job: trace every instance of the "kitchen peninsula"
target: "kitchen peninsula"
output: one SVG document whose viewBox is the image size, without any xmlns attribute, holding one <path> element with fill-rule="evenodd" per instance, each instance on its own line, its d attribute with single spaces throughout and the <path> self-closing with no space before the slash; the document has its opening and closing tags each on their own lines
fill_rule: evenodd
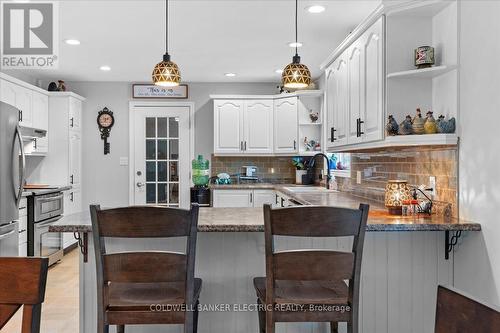
<svg viewBox="0 0 500 333">
<path fill-rule="evenodd" d="M 363 262 L 361 322 L 361 332 L 371 332 L 408 331 L 416 326 L 418 332 L 433 332 L 436 290 L 438 284 L 451 284 L 453 280 L 453 250 L 448 260 L 445 259 L 445 232 L 481 231 L 480 225 L 451 218 L 437 217 L 396 217 L 385 215 L 383 205 L 369 201 L 371 212 L 368 221 Z M 196 276 L 202 278 L 204 285 L 200 299 L 200 304 L 221 304 L 242 305 L 255 303 L 256 298 L 252 285 L 252 277 L 265 275 L 263 220 L 262 208 L 200 208 Z M 50 230 L 56 232 L 75 232 L 79 237 L 83 252 L 80 258 L 80 333 L 94 332 L 96 320 L 96 288 L 95 265 L 92 238 L 87 235 L 92 231 L 89 212 L 66 216 Z M 232 311 L 228 312 L 200 312 L 199 325 L 202 332 L 258 332 L 257 312 Z M 356 208 L 363 199 L 341 192 L 321 191 L 294 193 L 291 186 L 260 184 L 256 187 L 271 189 L 278 194 L 283 194 L 303 205 L 331 205 Z M 302 247 L 347 250 L 351 244 L 348 237 L 339 239 L 316 238 L 312 240 L 294 239 L 284 243 L 277 239 L 277 250 L 293 249 Z M 159 239 L 141 243 L 109 239 L 106 247 L 112 251 L 121 250 L 123 245 L 135 250 L 161 250 L 184 251 L 181 241 Z M 277 324 L 278 332 L 296 332 L 305 330 L 325 333 L 329 329 L 326 323 L 304 324 L 290 324 Z M 127 328 L 127 332 L 150 332 L 147 327 L 135 326 Z M 181 332 L 182 326 L 165 328 L 171 332 Z"/>
</svg>

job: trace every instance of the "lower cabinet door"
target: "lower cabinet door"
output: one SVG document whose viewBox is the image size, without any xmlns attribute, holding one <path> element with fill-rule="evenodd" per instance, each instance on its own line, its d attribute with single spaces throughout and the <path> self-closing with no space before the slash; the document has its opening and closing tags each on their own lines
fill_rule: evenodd
<svg viewBox="0 0 500 333">
<path fill-rule="evenodd" d="M 213 207 L 253 207 L 253 190 L 227 190 L 213 190 Z"/>
<path fill-rule="evenodd" d="M 254 190 L 253 193 L 254 193 L 253 198 L 253 207 L 263 207 L 264 204 L 267 204 L 274 205 L 276 201 L 276 196 L 274 191 L 272 190 Z"/>
</svg>

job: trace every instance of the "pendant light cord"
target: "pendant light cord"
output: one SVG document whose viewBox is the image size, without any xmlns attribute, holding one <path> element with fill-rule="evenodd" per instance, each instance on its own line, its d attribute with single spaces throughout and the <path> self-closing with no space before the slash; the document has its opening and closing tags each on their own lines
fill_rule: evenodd
<svg viewBox="0 0 500 333">
<path fill-rule="evenodd" d="M 166 41 L 165 44 L 165 53 L 168 54 L 168 19 L 169 19 L 168 14 L 168 0 L 166 0 L 165 3 L 165 14 L 166 18 L 165 23 L 166 21 L 165 32 Z"/>
<path fill-rule="evenodd" d="M 298 54 L 298 0 L 296 0 L 295 9 L 295 39 L 296 57 Z"/>
</svg>

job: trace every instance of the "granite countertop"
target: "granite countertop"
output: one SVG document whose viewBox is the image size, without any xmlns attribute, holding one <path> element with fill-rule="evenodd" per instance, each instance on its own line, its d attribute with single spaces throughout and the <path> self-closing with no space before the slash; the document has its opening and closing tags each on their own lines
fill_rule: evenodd
<svg viewBox="0 0 500 333">
<path fill-rule="evenodd" d="M 343 192 L 326 191 L 322 192 L 294 193 L 283 188 L 288 186 L 267 184 L 268 188 L 276 190 L 281 192 L 303 205 L 331 205 L 349 208 L 358 208 L 361 202 L 370 204 L 370 212 L 366 231 L 481 231 L 481 224 L 434 215 L 430 217 L 423 215 L 406 217 L 389 215 L 384 207 L 379 203 L 368 201 Z M 199 214 L 198 231 L 203 232 L 260 232 L 264 230 L 262 208 L 227 208 L 201 207 Z M 91 223 L 89 211 L 66 216 L 48 228 L 51 232 L 91 232 Z M 225 188 L 236 188 L 231 185 L 221 185 Z M 249 183 L 246 188 L 264 188 L 262 187 L 248 187 Z"/>
</svg>

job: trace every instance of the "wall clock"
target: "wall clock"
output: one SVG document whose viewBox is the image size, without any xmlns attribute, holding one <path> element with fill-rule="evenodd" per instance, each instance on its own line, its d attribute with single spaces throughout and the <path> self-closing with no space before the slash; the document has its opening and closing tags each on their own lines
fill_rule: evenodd
<svg viewBox="0 0 500 333">
<path fill-rule="evenodd" d="M 97 121 L 98 126 L 101 134 L 101 139 L 104 140 L 104 153 L 105 155 L 110 153 L 110 145 L 107 141 L 110 134 L 111 129 L 114 124 L 115 120 L 113 114 L 114 113 L 105 106 L 101 111 L 98 112 Z"/>
</svg>

